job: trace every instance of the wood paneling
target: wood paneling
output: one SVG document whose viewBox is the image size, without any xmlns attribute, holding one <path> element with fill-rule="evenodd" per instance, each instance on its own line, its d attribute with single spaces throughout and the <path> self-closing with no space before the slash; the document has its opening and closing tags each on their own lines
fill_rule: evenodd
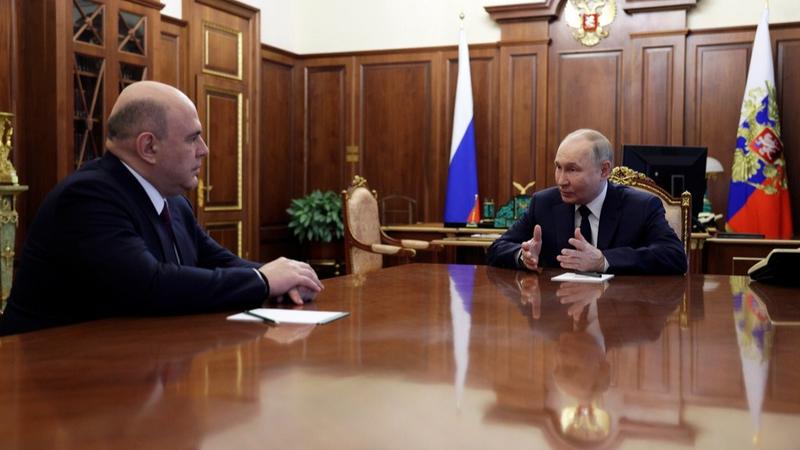
<svg viewBox="0 0 800 450">
<path fill-rule="evenodd" d="M 188 37 L 187 23 L 162 14 L 160 39 L 155 56 L 155 79 L 176 87 L 188 94 Z"/>
<path fill-rule="evenodd" d="M 771 33 L 774 42 L 775 58 L 776 81 L 778 96 L 778 104 L 781 120 L 781 137 L 783 142 L 793 215 L 793 222 L 796 236 L 800 234 L 800 189 L 800 129 L 798 125 L 800 121 L 800 27 L 792 28 L 779 28 Z"/>
<path fill-rule="evenodd" d="M 690 35 L 687 44 L 687 79 L 686 142 L 689 145 L 699 145 L 708 147 L 708 155 L 716 158 L 721 162 L 724 172 L 710 185 L 709 196 L 715 211 L 725 213 L 727 209 L 730 175 L 743 93 L 745 88 L 751 47 L 754 33 L 738 32 L 733 34 L 706 34 Z"/>
<path fill-rule="evenodd" d="M 303 178 L 303 192 L 307 193 L 316 189 L 339 191 L 345 186 L 344 165 L 344 156 L 346 141 L 347 71 L 345 65 L 334 65 L 330 66 L 305 66 L 305 99 L 304 106 L 305 112 L 304 155 L 306 163 Z"/>
<path fill-rule="evenodd" d="M 17 66 L 16 61 L 15 35 L 16 9 L 15 0 L 2 0 L 0 3 L 0 61 L 6 62 L 0 66 L 0 111 L 5 112 L 14 112 L 14 84 Z"/>
<path fill-rule="evenodd" d="M 624 122 L 636 125 L 622 127 L 622 144 L 681 145 L 683 140 L 684 69 L 685 51 L 685 33 L 679 32 L 678 34 L 653 37 L 635 37 L 630 46 L 632 61 L 627 67 L 626 90 L 623 94 L 625 108 L 623 112 Z"/>
<path fill-rule="evenodd" d="M 205 208 L 226 208 L 241 209 L 241 200 L 242 148 L 241 144 L 242 128 L 242 109 L 240 93 L 217 88 L 204 84 L 197 84 L 201 95 L 199 102 L 199 109 L 209 151 L 207 159 L 204 163 L 205 182 L 208 189 L 205 194 Z"/>
<path fill-rule="evenodd" d="M 295 59 L 262 48 L 261 57 L 260 103 L 261 113 L 261 137 L 258 155 L 259 164 L 260 220 L 259 219 L 261 259 L 266 262 L 279 256 L 295 256 L 292 251 L 294 247 L 287 225 L 289 219 L 286 209 L 295 195 L 293 190 L 295 170 L 303 166 L 303 159 L 295 157 L 295 141 L 293 137 L 294 111 L 301 108 L 293 103 L 296 95 L 293 72 L 297 69 Z"/>
<path fill-rule="evenodd" d="M 554 121 L 552 129 L 554 133 L 551 143 L 555 144 L 548 149 L 548 161 L 554 161 L 558 143 L 569 133 L 580 128 L 592 128 L 604 134 L 615 149 L 621 145 L 622 81 L 622 53 L 617 51 L 608 52 L 598 51 L 596 52 L 564 53 L 557 56 L 554 71 L 556 83 L 550 85 L 553 91 L 551 116 Z M 554 173 L 547 173 L 548 186 L 554 183 Z"/>
<path fill-rule="evenodd" d="M 220 223 L 210 222 L 205 226 L 210 236 L 224 247 L 228 248 L 237 253 L 241 253 L 242 249 L 239 247 L 242 241 L 241 237 L 242 227 L 241 222 L 236 221 L 232 222 L 222 222 Z"/>
<path fill-rule="evenodd" d="M 500 52 L 500 95 L 499 134 L 500 150 L 497 191 L 498 195 L 497 204 L 503 204 L 518 192 L 512 186 L 512 181 L 518 181 L 524 185 L 536 179 L 540 185 L 549 166 L 542 157 L 545 153 L 546 139 L 547 63 L 546 48 L 543 44 L 533 45 L 503 47 Z"/>
<path fill-rule="evenodd" d="M 237 79 L 241 79 L 243 43 L 242 31 L 235 29 L 230 29 L 221 25 L 203 22 L 202 27 L 202 34 L 204 41 L 203 66 L 203 71 Z"/>
<path fill-rule="evenodd" d="M 363 174 L 381 195 L 401 194 L 417 200 L 422 209 L 427 209 L 425 203 L 431 167 L 428 161 L 433 149 L 431 131 L 433 99 L 431 85 L 431 62 L 393 62 L 360 65 L 360 95 L 359 114 L 362 127 L 361 146 Z"/>
<path fill-rule="evenodd" d="M 260 81 L 260 46 L 256 45 L 258 41 L 260 26 L 259 10 L 241 3 L 224 0 L 182 0 L 183 17 L 189 22 L 189 91 L 197 104 L 210 152 L 199 177 L 205 188 L 198 196 L 206 198 L 203 205 L 197 204 L 197 215 L 201 224 L 241 222 L 240 242 L 227 248 L 236 251 L 241 250 L 240 256 L 258 261 L 260 249 L 259 241 L 260 195 L 258 188 L 259 166 L 256 154 L 259 137 L 260 102 L 256 92 Z"/>
</svg>

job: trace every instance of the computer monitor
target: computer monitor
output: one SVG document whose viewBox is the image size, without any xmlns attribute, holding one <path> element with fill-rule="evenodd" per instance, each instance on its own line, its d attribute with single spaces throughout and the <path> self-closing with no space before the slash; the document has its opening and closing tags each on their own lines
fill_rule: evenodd
<svg viewBox="0 0 800 450">
<path fill-rule="evenodd" d="M 705 174 L 707 151 L 706 147 L 635 145 L 623 145 L 623 165 L 645 174 L 652 179 L 674 197 L 680 197 L 683 192 L 688 190 L 692 196 L 692 214 L 695 219 L 702 208 L 706 185 Z"/>
</svg>

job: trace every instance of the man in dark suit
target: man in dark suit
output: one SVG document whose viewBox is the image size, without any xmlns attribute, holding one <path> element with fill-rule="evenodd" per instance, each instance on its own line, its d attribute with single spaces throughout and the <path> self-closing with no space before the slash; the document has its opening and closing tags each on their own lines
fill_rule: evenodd
<svg viewBox="0 0 800 450">
<path fill-rule="evenodd" d="M 32 222 L 7 307 L 0 321 L 0 336 L 112 316 L 143 314 L 180 314 L 259 307 L 267 299 L 287 294 L 297 303 L 313 296 L 323 288 L 313 269 L 305 263 L 282 258 L 263 265 L 241 259 L 211 239 L 196 221 L 190 204 L 182 194 L 198 185 L 197 174 L 208 149 L 201 136 L 202 128 L 195 108 L 189 98 L 175 88 L 157 82 L 139 82 L 128 87 L 121 93 L 109 117 L 105 156 L 88 163 L 62 181 L 45 199 Z"/>
<path fill-rule="evenodd" d="M 536 193 L 526 214 L 492 244 L 488 251 L 488 263 L 494 266 L 537 270 L 541 267 L 561 267 L 565 269 L 614 273 L 681 274 L 687 271 L 687 258 L 680 241 L 666 220 L 663 205 L 657 197 L 628 187 L 616 185 L 608 181 L 613 165 L 613 151 L 609 141 L 600 133 L 594 130 L 582 129 L 569 134 L 560 144 L 555 160 L 555 186 Z"/>
</svg>

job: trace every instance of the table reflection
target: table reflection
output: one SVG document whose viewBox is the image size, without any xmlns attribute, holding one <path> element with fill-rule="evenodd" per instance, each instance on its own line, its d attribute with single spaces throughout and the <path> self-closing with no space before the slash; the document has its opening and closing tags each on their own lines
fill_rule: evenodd
<svg viewBox="0 0 800 450">
<path fill-rule="evenodd" d="M 615 350 L 659 341 L 668 319 L 682 302 L 686 287 L 685 279 L 678 277 L 665 277 L 649 285 L 645 294 L 640 287 L 620 278 L 604 283 L 553 283 L 539 274 L 490 268 L 486 271 L 489 278 L 526 318 L 534 335 L 545 339 L 553 354 L 544 395 L 545 421 L 545 428 L 550 431 L 550 443 L 582 447 L 603 447 L 620 434 L 620 423 L 633 424 L 643 418 L 638 408 L 626 406 L 625 389 L 612 383 L 612 373 L 623 367 L 611 367 L 615 360 L 609 356 Z M 674 426 L 677 421 L 671 418 L 680 413 L 678 409 L 663 425 Z"/>
</svg>

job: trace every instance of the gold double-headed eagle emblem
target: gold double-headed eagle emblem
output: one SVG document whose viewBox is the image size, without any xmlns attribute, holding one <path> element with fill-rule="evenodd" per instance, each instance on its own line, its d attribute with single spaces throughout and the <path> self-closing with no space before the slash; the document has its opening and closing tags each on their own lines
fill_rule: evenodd
<svg viewBox="0 0 800 450">
<path fill-rule="evenodd" d="M 567 24 L 572 30 L 573 36 L 582 44 L 589 47 L 596 45 L 604 38 L 608 36 L 608 28 L 616 16 L 617 12 L 616 0 L 568 0 L 564 10 L 564 17 Z"/>
</svg>

